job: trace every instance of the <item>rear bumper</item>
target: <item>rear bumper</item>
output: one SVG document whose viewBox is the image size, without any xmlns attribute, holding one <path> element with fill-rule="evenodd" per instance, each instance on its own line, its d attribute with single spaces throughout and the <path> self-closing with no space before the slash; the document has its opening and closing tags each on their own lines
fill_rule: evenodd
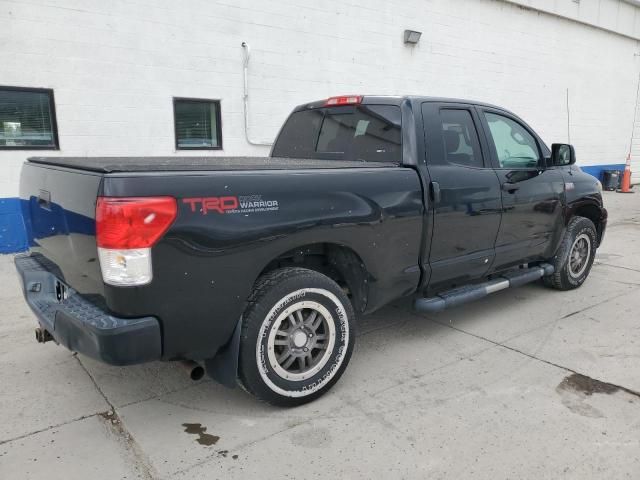
<svg viewBox="0 0 640 480">
<path fill-rule="evenodd" d="M 127 319 L 116 317 L 108 313 L 105 307 L 91 301 L 75 292 L 72 288 L 66 287 L 66 295 L 59 300 L 60 290 L 55 288 L 60 286 L 61 279 L 52 272 L 53 269 L 35 255 L 20 255 L 15 258 L 16 268 L 20 276 L 25 299 L 35 314 L 41 326 L 51 334 L 56 342 L 68 348 L 108 364 L 117 365 L 129 365 L 161 359 L 161 332 L 158 320 L 153 317 L 147 317 Z"/>
</svg>

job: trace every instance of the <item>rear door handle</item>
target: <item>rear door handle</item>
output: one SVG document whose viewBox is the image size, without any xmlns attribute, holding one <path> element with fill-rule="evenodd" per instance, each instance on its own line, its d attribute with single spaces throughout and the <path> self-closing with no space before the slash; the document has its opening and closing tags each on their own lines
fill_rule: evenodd
<svg viewBox="0 0 640 480">
<path fill-rule="evenodd" d="M 506 182 L 502 184 L 502 190 L 507 192 L 512 193 L 518 190 L 520 187 L 517 183 Z"/>
<path fill-rule="evenodd" d="M 436 204 L 440 203 L 441 199 L 441 193 L 440 186 L 438 182 L 433 182 L 433 180 L 430 184 L 430 188 L 431 196 L 433 203 Z"/>
</svg>

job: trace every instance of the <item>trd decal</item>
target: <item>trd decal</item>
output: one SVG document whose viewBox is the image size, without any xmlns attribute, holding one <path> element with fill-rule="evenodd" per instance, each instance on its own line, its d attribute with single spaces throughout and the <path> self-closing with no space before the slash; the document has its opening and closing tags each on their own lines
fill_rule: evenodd
<svg viewBox="0 0 640 480">
<path fill-rule="evenodd" d="M 279 210 L 278 200 L 263 200 L 261 195 L 248 195 L 246 196 L 231 196 L 211 197 L 189 198 L 183 198 L 183 203 L 189 204 L 192 212 L 199 212 L 203 215 L 207 215 L 210 211 L 222 214 L 226 214 L 245 213 L 243 214 L 253 213 L 275 211 Z"/>
<path fill-rule="evenodd" d="M 200 211 L 204 216 L 210 211 L 214 211 L 222 214 L 228 211 L 237 209 L 239 205 L 238 198 L 234 196 L 225 196 L 221 197 L 186 198 L 183 199 L 183 203 L 187 203 L 190 204 L 192 212 Z"/>
</svg>

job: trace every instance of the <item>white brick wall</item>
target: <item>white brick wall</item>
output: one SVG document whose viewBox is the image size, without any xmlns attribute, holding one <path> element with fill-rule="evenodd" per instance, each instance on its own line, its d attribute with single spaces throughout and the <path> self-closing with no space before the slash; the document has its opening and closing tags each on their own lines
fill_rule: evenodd
<svg viewBox="0 0 640 480">
<path fill-rule="evenodd" d="M 625 35 L 640 40 L 640 10 L 636 7 L 640 6 L 640 0 L 506 0 L 512 3 L 574 20 Z"/>
<path fill-rule="evenodd" d="M 253 50 L 250 68 L 252 138 L 270 141 L 293 105 L 342 93 L 419 94 L 471 98 L 503 105 L 524 117 L 548 143 L 567 140 L 566 89 L 570 88 L 571 136 L 581 164 L 623 163 L 628 150 L 640 59 L 637 40 L 552 15 L 495 0 L 271 0 L 267 2 L 255 0 L 112 0 L 33 0 L 29 2 L 0 0 L 0 85 L 54 88 L 61 150 L 46 155 L 174 155 L 172 96 L 221 99 L 224 149 L 219 155 L 268 154 L 268 147 L 249 146 L 244 138 L 242 107 L 242 41 L 248 42 Z M 41 154 L 33 151 L 0 151 L 0 197 L 16 196 L 20 165 L 26 157 Z M 420 44 L 412 48 L 404 45 L 401 37 L 406 27 L 424 32 Z M 601 0 L 599 7 L 602 18 L 611 4 Z M 599 0 L 581 0 L 583 8 Z M 637 7 L 631 7 L 634 17 L 640 17 Z M 189 154 L 208 155 L 202 151 Z"/>
</svg>

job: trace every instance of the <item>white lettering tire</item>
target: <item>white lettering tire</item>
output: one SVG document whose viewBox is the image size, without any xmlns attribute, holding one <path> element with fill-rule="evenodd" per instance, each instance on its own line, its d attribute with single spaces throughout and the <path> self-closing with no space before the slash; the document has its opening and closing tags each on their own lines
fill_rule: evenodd
<svg viewBox="0 0 640 480">
<path fill-rule="evenodd" d="M 273 405 L 290 407 L 310 402 L 327 392 L 338 380 L 346 368 L 352 352 L 355 338 L 353 308 L 347 296 L 339 285 L 329 278 L 317 272 L 302 268 L 283 268 L 268 273 L 259 279 L 243 316 L 239 364 L 239 379 L 245 389 L 260 399 Z"/>
</svg>

